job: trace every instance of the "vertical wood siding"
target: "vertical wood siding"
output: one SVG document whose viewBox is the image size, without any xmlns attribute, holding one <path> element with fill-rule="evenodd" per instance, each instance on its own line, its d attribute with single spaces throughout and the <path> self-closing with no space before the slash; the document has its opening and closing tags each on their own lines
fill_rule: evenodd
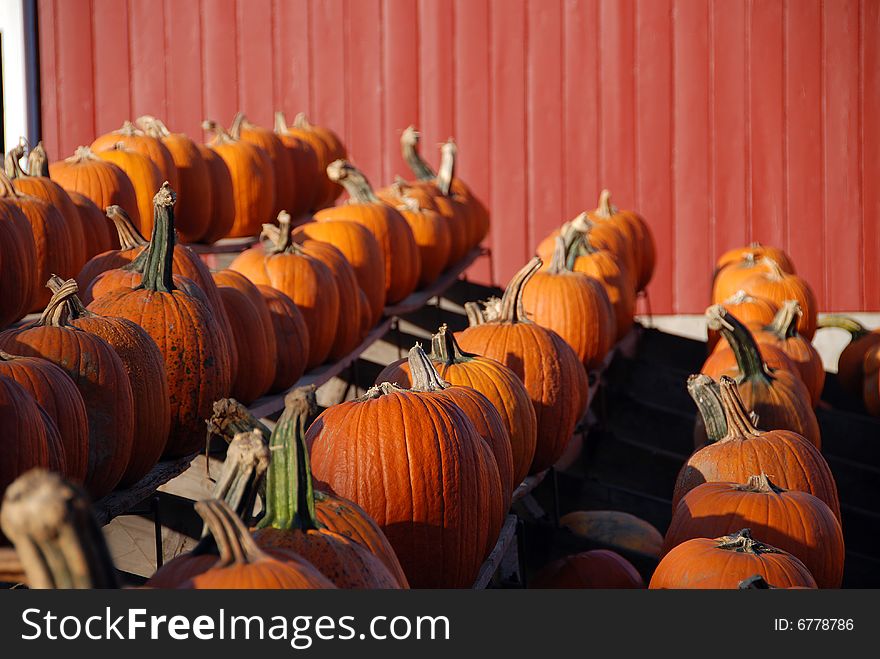
<svg viewBox="0 0 880 659">
<path fill-rule="evenodd" d="M 149 113 L 164 117 L 170 128 L 201 136 L 200 121 L 209 117 L 228 123 L 239 108 L 257 122 L 271 126 L 273 111 L 301 112 L 341 133 L 354 160 L 377 186 L 407 172 L 398 149 L 399 131 L 412 122 L 423 131 L 425 156 L 437 165 L 436 144 L 453 134 L 460 144 L 460 173 L 492 209 L 493 272 L 483 260 L 470 273 L 480 280 L 504 283 L 551 228 L 594 205 L 600 188 L 610 187 L 617 205 L 639 209 L 652 225 L 660 255 L 650 294 L 654 312 L 700 312 L 706 307 L 713 258 L 725 249 L 754 239 L 786 247 L 827 310 L 880 310 L 880 6 L 874 0 L 344 0 L 38 0 L 43 138 L 51 158 L 60 158 L 126 119 Z"/>
</svg>

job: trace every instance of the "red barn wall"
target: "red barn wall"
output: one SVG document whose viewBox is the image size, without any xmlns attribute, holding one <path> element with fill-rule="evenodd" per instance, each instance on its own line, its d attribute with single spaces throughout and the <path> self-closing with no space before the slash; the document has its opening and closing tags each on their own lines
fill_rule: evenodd
<svg viewBox="0 0 880 659">
<path fill-rule="evenodd" d="M 641 210 L 654 231 L 660 256 L 650 296 L 654 312 L 701 312 L 707 304 L 713 260 L 722 250 L 753 240 L 784 246 L 813 286 L 825 310 L 880 310 L 880 5 L 872 0 L 205 0 L 38 0 L 43 138 L 52 159 L 69 155 L 75 147 L 143 113 L 159 115 L 172 129 L 200 135 L 200 120 L 209 117 L 228 123 L 239 108 L 259 123 L 270 124 L 273 110 L 306 111 L 313 120 L 341 133 L 354 160 L 377 185 L 407 172 L 396 147 L 400 130 L 412 122 L 423 131 L 425 152 L 436 165 L 436 144 L 452 134 L 460 144 L 460 175 L 488 202 L 493 214 L 494 272 L 484 262 L 474 267 L 473 277 L 504 283 L 548 230 L 594 204 L 601 186 L 610 188 L 618 205 Z"/>
</svg>

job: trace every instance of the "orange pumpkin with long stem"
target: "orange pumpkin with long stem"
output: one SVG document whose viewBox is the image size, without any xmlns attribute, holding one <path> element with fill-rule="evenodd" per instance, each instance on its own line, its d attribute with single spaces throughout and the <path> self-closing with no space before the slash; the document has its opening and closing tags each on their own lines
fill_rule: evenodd
<svg viewBox="0 0 880 659">
<path fill-rule="evenodd" d="M 244 113 L 237 112 L 228 133 L 233 139 L 245 141 L 260 147 L 266 152 L 270 159 L 273 168 L 275 187 L 275 202 L 272 215 L 276 216 L 282 211 L 289 211 L 296 199 L 296 182 L 293 176 L 293 165 L 290 154 L 279 137 L 270 129 L 259 126 L 248 120 Z"/>
</svg>

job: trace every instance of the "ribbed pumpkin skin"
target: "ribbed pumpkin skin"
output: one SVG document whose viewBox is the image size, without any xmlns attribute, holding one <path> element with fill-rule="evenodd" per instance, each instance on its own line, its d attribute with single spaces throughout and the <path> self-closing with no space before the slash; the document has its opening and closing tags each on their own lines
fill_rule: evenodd
<svg viewBox="0 0 880 659">
<path fill-rule="evenodd" d="M 664 547 L 665 553 L 691 538 L 714 538 L 729 533 L 731 529 L 750 528 L 753 534 L 772 546 L 782 549 L 799 558 L 807 567 L 820 588 L 839 588 L 843 577 L 844 557 L 844 541 L 839 521 L 825 503 L 808 493 L 793 490 L 777 491 L 745 491 L 735 483 L 705 483 L 688 492 L 676 508 L 666 536 Z"/>
<path fill-rule="evenodd" d="M 656 569 L 649 585 L 649 589 L 737 589 L 740 581 L 756 574 L 761 574 L 769 582 L 781 587 L 797 586 L 815 588 L 816 582 L 802 562 L 787 552 L 754 554 L 718 549 L 716 540 L 705 538 L 697 538 L 685 542 L 677 546 L 665 556 Z"/>
<path fill-rule="evenodd" d="M 244 404 L 248 404 L 267 392 L 274 380 L 275 372 L 275 362 L 273 358 L 276 348 L 270 328 L 266 327 L 256 307 L 246 294 L 233 287 L 221 285 L 219 290 L 232 330 L 233 339 L 237 348 L 239 366 L 232 380 L 231 396 Z"/>
<path fill-rule="evenodd" d="M 134 405 L 130 381 L 120 358 L 109 344 L 99 337 L 73 328 L 38 325 L 0 333 L 0 349 L 13 354 L 45 358 L 59 366 L 72 378 L 85 402 L 89 429 L 88 467 L 85 485 L 93 498 L 99 498 L 110 492 L 121 480 L 128 466 L 133 447 Z"/>
<path fill-rule="evenodd" d="M 421 265 L 419 278 L 417 284 L 418 288 L 424 288 L 432 284 L 445 269 L 450 260 L 450 253 L 452 240 L 449 225 L 445 218 L 432 209 L 397 207 L 399 211 L 409 225 L 419 252 Z"/>
<path fill-rule="evenodd" d="M 67 248 L 67 258 L 75 273 L 61 276 L 74 276 L 79 270 L 88 258 L 86 252 L 87 248 L 85 234 L 79 212 L 67 193 L 59 184 L 49 178 L 41 176 L 24 176 L 13 180 L 13 185 L 20 193 L 41 199 L 45 201 L 56 209 L 60 215 L 71 241 Z"/>
<path fill-rule="evenodd" d="M 275 216 L 282 211 L 289 211 L 296 199 L 296 183 L 293 177 L 293 164 L 290 154 L 277 135 L 267 128 L 257 126 L 245 121 L 241 125 L 238 137 L 243 141 L 262 148 L 269 157 L 273 171 L 275 203 L 271 215 Z"/>
<path fill-rule="evenodd" d="M 734 261 L 717 270 L 713 279 L 712 300 L 713 304 L 722 304 L 742 290 L 755 297 L 761 297 L 744 286 L 756 274 L 766 272 L 768 268 L 764 261 L 748 256 L 742 259 Z"/>
<path fill-rule="evenodd" d="M 813 292 L 807 281 L 797 275 L 789 274 L 780 269 L 775 273 L 772 268 L 765 272 L 759 272 L 745 281 L 742 288 L 754 296 L 768 299 L 780 306 L 787 300 L 796 300 L 803 312 L 797 322 L 797 331 L 808 340 L 812 340 L 817 327 L 817 314 L 818 306 Z"/>
<path fill-rule="evenodd" d="M 281 291 L 293 300 L 301 312 L 309 331 L 309 354 L 308 367 L 312 368 L 324 362 L 329 356 L 336 334 L 336 327 L 339 316 L 339 295 L 333 274 L 320 260 L 303 253 L 286 253 L 267 255 L 260 248 L 251 248 L 238 256 L 230 265 L 230 269 L 240 272 L 255 284 L 271 286 Z"/>
<path fill-rule="evenodd" d="M 36 281 L 37 265 L 36 247 L 31 229 L 28 221 L 16 204 L 10 201 L 0 198 L 0 279 L 3 283 L 2 295 L 0 295 L 0 329 L 22 318 L 28 313 L 37 288 L 43 284 Z"/>
<path fill-rule="evenodd" d="M 523 306 L 529 318 L 534 322 L 555 332 L 569 344 L 587 369 L 595 369 L 601 365 L 614 342 L 616 331 L 613 308 L 605 290 L 599 282 L 580 273 L 565 271 L 555 273 L 545 270 L 536 273 L 523 290 Z"/>
<path fill-rule="evenodd" d="M 634 211 L 619 209 L 611 205 L 611 196 L 609 190 L 602 190 L 599 201 L 599 207 L 589 214 L 590 219 L 599 223 L 608 223 L 616 227 L 625 238 L 633 257 L 635 291 L 643 291 L 651 279 L 654 271 L 656 256 L 656 250 L 651 232 L 644 218 Z"/>
<path fill-rule="evenodd" d="M 301 378 L 305 371 L 309 353 L 309 340 L 308 329 L 302 314 L 294 302 L 285 294 L 269 286 L 256 286 L 264 300 L 268 310 L 276 349 L 275 375 L 269 392 L 285 391 Z"/>
<path fill-rule="evenodd" d="M 784 272 L 795 274 L 796 272 L 794 264 L 790 257 L 781 249 L 775 247 L 754 243 L 748 246 L 731 249 L 724 253 L 716 262 L 715 270 L 716 274 L 722 269 L 729 265 L 738 263 L 746 259 L 757 261 L 763 258 L 769 258 L 777 262 Z"/>
<path fill-rule="evenodd" d="M 609 251 L 604 249 L 598 249 L 591 253 L 579 256 L 575 259 L 572 271 L 582 273 L 598 281 L 604 288 L 613 309 L 615 322 L 615 340 L 620 340 L 631 330 L 634 321 L 636 297 L 619 263 L 618 258 Z"/>
<path fill-rule="evenodd" d="M 390 541 L 412 587 L 470 587 L 483 559 L 487 533 L 485 521 L 489 513 L 486 464 L 481 450 L 482 439 L 464 413 L 446 397 L 435 393 L 393 391 L 374 398 L 369 397 L 336 405 L 323 412 L 308 430 L 307 439 L 316 486 L 358 503 L 376 522 Z"/>
<path fill-rule="evenodd" d="M 494 323 L 469 328 L 455 335 L 463 349 L 499 361 L 510 369 L 522 380 L 534 406 L 537 426 L 537 443 L 529 473 L 534 474 L 552 466 L 561 455 L 586 407 L 588 387 L 587 377 L 580 361 L 568 344 L 554 332 L 528 322 Z"/>
<path fill-rule="evenodd" d="M 274 173 L 270 156 L 261 148 L 245 141 L 223 143 L 213 143 L 209 145 L 226 164 L 231 178 L 234 209 L 234 222 L 225 237 L 255 236 L 259 234 L 263 223 L 270 221 L 275 203 L 275 186 Z"/>
<path fill-rule="evenodd" d="M 136 191 L 126 172 L 113 163 L 99 158 L 86 147 L 81 147 L 72 158 L 49 164 L 50 177 L 66 190 L 79 192 L 93 201 L 97 207 L 103 211 L 109 206 L 118 205 L 128 212 L 135 226 L 142 226 Z"/>
<path fill-rule="evenodd" d="M 207 168 L 210 180 L 210 203 L 211 215 L 205 231 L 199 239 L 201 243 L 211 244 L 229 235 L 235 220 L 235 201 L 233 193 L 232 179 L 226 162 L 212 149 L 206 146 L 197 144 L 199 152 Z"/>
<path fill-rule="evenodd" d="M 318 521 L 331 530 L 364 546 L 382 561 L 401 588 L 408 588 L 408 582 L 398 559 L 386 536 L 372 518 L 359 506 L 354 502 L 315 490 L 315 511 Z"/>
<path fill-rule="evenodd" d="M 381 317 L 385 306 L 385 282 L 383 258 L 381 248 L 372 233 L 364 226 L 356 222 L 337 220 L 336 221 L 310 222 L 294 228 L 293 238 L 297 242 L 310 239 L 329 243 L 341 251 L 353 268 L 360 287 L 368 298 L 371 313 L 371 325 L 375 325 Z"/>
<path fill-rule="evenodd" d="M 313 147 L 303 139 L 287 132 L 276 132 L 278 136 L 288 153 L 291 163 L 291 169 L 294 197 L 291 201 L 290 207 L 286 209 L 295 219 L 304 216 L 311 210 L 316 188 L 319 182 L 319 176 L 324 178 L 324 172 L 319 167 L 317 156 Z"/>
<path fill-rule="evenodd" d="M 219 568 L 212 568 L 193 576 L 178 586 L 182 589 L 260 590 L 277 589 L 283 590 L 302 589 L 327 589 L 336 587 L 314 567 L 305 562 L 292 552 L 277 552 L 272 556 L 256 562 Z"/>
<path fill-rule="evenodd" d="M 212 178 L 209 166 L 204 159 L 199 145 L 183 133 L 172 133 L 161 138 L 162 143 L 170 154 L 178 177 L 180 192 L 177 205 L 176 227 L 182 242 L 198 242 L 206 235 L 215 215 L 225 213 L 231 214 L 231 210 L 225 211 L 213 208 Z"/>
<path fill-rule="evenodd" d="M 333 204 L 342 192 L 342 187 L 327 177 L 326 172 L 328 165 L 336 160 L 347 158 L 347 152 L 342 140 L 330 129 L 310 124 L 304 115 L 298 115 L 295 119 L 294 124 L 287 128 L 286 132 L 307 142 L 311 147 L 316 155 L 318 175 L 314 189 L 314 196 L 309 208 L 315 210 L 324 208 Z"/>
<path fill-rule="evenodd" d="M 0 436 L 0 448 L 2 455 L 0 462 L 0 492 L 5 492 L 7 487 L 19 476 L 30 469 L 37 467 L 49 468 L 49 450 L 46 426 L 41 415 L 40 406 L 28 392 L 12 379 L 0 374 L 0 427 L 4 428 Z"/>
<path fill-rule="evenodd" d="M 415 290 L 420 274 L 420 265 L 418 248 L 412 233 L 405 219 L 394 209 L 382 203 L 350 204 L 327 208 L 315 214 L 315 219 L 320 222 L 331 220 L 346 220 L 356 222 L 368 228 L 378 242 L 384 262 L 386 304 L 397 303 Z"/>
<path fill-rule="evenodd" d="M 138 211 L 136 216 L 128 207 L 122 206 L 130 215 L 142 235 L 148 236 L 152 233 L 153 219 L 153 197 L 162 185 L 163 181 L 161 174 L 151 159 L 141 153 L 127 149 L 114 149 L 95 152 L 98 157 L 117 166 L 126 174 L 132 185 L 136 195 Z"/>
<path fill-rule="evenodd" d="M 298 555 L 313 565 L 338 588 L 353 589 L 399 589 L 400 585 L 381 561 L 366 548 L 354 541 L 332 530 L 322 529 L 305 531 L 265 528 L 257 530 L 252 534 L 259 547 L 271 555 L 280 550 Z"/>
<path fill-rule="evenodd" d="M 97 207 L 91 199 L 76 191 L 69 191 L 68 195 L 79 213 L 84 233 L 86 248 L 86 258 L 90 259 L 97 255 L 113 249 L 116 241 L 109 222 L 102 211 Z"/>
<path fill-rule="evenodd" d="M 691 456 L 679 472 L 673 495 L 673 511 L 687 493 L 704 482 L 745 482 L 751 475 L 765 473 L 771 475 L 775 483 L 788 490 L 797 490 L 807 492 L 824 501 L 839 520 L 840 508 L 836 484 L 827 463 L 817 448 L 805 440 L 802 436 L 787 430 L 764 431 L 758 436 L 736 437 L 724 439 L 700 449 Z"/>
<path fill-rule="evenodd" d="M 89 436 L 88 420 L 85 402 L 72 379 L 62 368 L 47 360 L 35 357 L 0 356 L 0 376 L 12 379 L 31 395 L 45 412 L 54 422 L 58 430 L 64 453 L 66 470 L 60 473 L 68 480 L 80 484 L 85 480 L 88 462 Z"/>
<path fill-rule="evenodd" d="M 821 433 L 817 418 L 810 405 L 809 392 L 796 373 L 779 370 L 774 373 L 773 385 L 768 387 L 759 382 L 744 381 L 739 387 L 744 402 L 748 409 L 755 411 L 759 416 L 761 428 L 791 430 L 801 435 L 817 448 L 821 448 Z"/>
<path fill-rule="evenodd" d="M 616 589 L 636 589 L 645 588 L 645 584 L 638 572 L 632 564 L 620 555 L 610 550 L 598 549 L 564 557 L 542 568 L 529 583 L 529 588 L 544 589 L 586 589 L 593 588 Z"/>
<path fill-rule="evenodd" d="M 171 417 L 169 398 L 169 388 L 162 355 L 154 340 L 136 323 L 122 318 L 87 315 L 71 320 L 71 325 L 104 339 L 115 351 L 120 358 L 130 381 L 133 397 L 134 428 L 131 457 L 119 485 L 125 486 L 134 484 L 147 474 L 158 461 L 165 449 L 170 431 Z"/>
<path fill-rule="evenodd" d="M 174 191 L 181 188 L 177 169 L 172 154 L 162 140 L 145 134 L 135 129 L 128 121 L 121 130 L 110 132 L 98 137 L 91 145 L 92 150 L 96 152 L 110 150 L 120 143 L 127 149 L 144 155 L 155 165 L 159 173 L 160 183 L 167 181 Z"/>
</svg>

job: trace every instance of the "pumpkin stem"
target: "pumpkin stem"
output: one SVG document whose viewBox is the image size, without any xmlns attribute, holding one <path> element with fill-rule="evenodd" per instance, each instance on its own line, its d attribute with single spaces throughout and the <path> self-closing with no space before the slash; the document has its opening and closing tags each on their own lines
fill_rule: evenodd
<svg viewBox="0 0 880 659">
<path fill-rule="evenodd" d="M 745 406 L 739 393 L 736 382 L 728 376 L 722 376 L 720 380 L 720 394 L 727 426 L 727 433 L 721 441 L 733 438 L 738 438 L 762 435 L 755 426 L 752 418 Z"/>
<path fill-rule="evenodd" d="M 297 388 L 285 398 L 285 408 L 271 436 L 270 447 L 272 454 L 267 481 L 266 513 L 257 528 L 273 528 L 283 530 L 295 529 L 306 531 L 321 528 L 315 509 L 315 498 L 305 434 L 317 409 L 314 386 Z"/>
<path fill-rule="evenodd" d="M 742 288 L 722 302 L 725 305 L 738 305 L 755 299 Z"/>
<path fill-rule="evenodd" d="M 135 120 L 138 127 L 147 135 L 159 139 L 170 136 L 170 132 L 163 122 L 159 119 L 150 115 L 143 115 Z"/>
<path fill-rule="evenodd" d="M 523 306 L 522 299 L 523 290 L 528 282 L 541 267 L 543 262 L 540 257 L 536 256 L 529 261 L 512 279 L 505 290 L 501 302 L 501 307 L 498 322 L 514 324 L 518 322 L 531 322 L 526 317 Z"/>
<path fill-rule="evenodd" d="M 449 197 L 454 176 L 455 163 L 457 154 L 457 146 L 451 137 L 441 147 L 441 161 L 436 180 L 438 188 L 443 195 Z"/>
<path fill-rule="evenodd" d="M 746 528 L 734 534 L 721 537 L 716 539 L 718 549 L 733 551 L 739 553 L 761 554 L 766 553 L 781 553 L 781 550 L 763 543 L 752 538 L 750 529 Z"/>
<path fill-rule="evenodd" d="M 202 126 L 203 130 L 214 134 L 215 136 L 212 142 L 213 145 L 219 145 L 236 142 L 236 140 L 217 122 L 213 120 L 207 119 L 203 121 Z"/>
<path fill-rule="evenodd" d="M 281 134 L 287 134 L 290 130 L 287 124 L 285 116 L 283 111 L 276 111 L 274 114 L 274 129 L 276 133 Z"/>
<path fill-rule="evenodd" d="M 166 180 L 154 198 L 154 227 L 147 253 L 141 287 L 149 290 L 169 293 L 175 290 L 173 279 L 173 256 L 175 243 L 174 206 L 176 202 L 176 194 Z"/>
<path fill-rule="evenodd" d="M 720 332 L 733 350 L 740 373 L 739 381 L 764 378 L 770 381 L 773 377 L 770 370 L 766 365 L 757 344 L 751 332 L 734 315 L 730 313 L 721 305 L 713 305 L 707 309 L 706 314 L 709 328 Z"/>
<path fill-rule="evenodd" d="M 75 280 L 71 279 L 66 281 L 55 290 L 52 295 L 47 306 L 36 323 L 36 325 L 41 326 L 63 327 L 68 325 L 68 300 L 78 292 L 78 287 Z"/>
<path fill-rule="evenodd" d="M 456 340 L 453 332 L 450 332 L 447 325 L 443 324 L 439 328 L 437 333 L 432 336 L 431 349 L 431 360 L 443 362 L 447 366 L 468 361 L 476 355 L 462 351 Z"/>
<path fill-rule="evenodd" d="M 557 275 L 572 271 L 568 265 L 567 250 L 566 240 L 562 235 L 556 236 L 553 254 L 547 272 L 550 274 Z"/>
<path fill-rule="evenodd" d="M 799 303 L 795 300 L 786 300 L 779 309 L 769 326 L 766 328 L 774 334 L 780 339 L 792 338 L 798 336 L 797 327 L 798 319 L 802 316 L 802 311 Z"/>
<path fill-rule="evenodd" d="M 762 472 L 760 475 L 753 475 L 749 477 L 747 483 L 736 485 L 734 489 L 745 492 L 754 493 L 769 493 L 780 494 L 785 492 L 786 490 L 776 485 L 769 479 L 768 475 Z"/>
<path fill-rule="evenodd" d="M 478 302 L 473 301 L 465 303 L 464 307 L 469 327 L 475 327 L 486 323 L 486 319 L 483 310 Z"/>
<path fill-rule="evenodd" d="M 597 208 L 594 212 L 594 216 L 606 219 L 613 217 L 619 210 L 611 203 L 611 192 L 607 189 L 603 189 L 600 194 Z"/>
<path fill-rule="evenodd" d="M 739 582 L 738 589 L 742 590 L 747 589 L 773 589 L 775 588 L 768 583 L 763 576 L 758 573 Z"/>
<path fill-rule="evenodd" d="M 25 149 L 24 145 L 20 143 L 6 153 L 4 164 L 4 168 L 6 176 L 11 179 L 22 178 L 26 176 L 21 166 L 20 160 L 25 156 Z"/>
<path fill-rule="evenodd" d="M 350 198 L 348 203 L 357 204 L 364 204 L 381 203 L 363 172 L 347 161 L 341 159 L 330 163 L 327 167 L 327 176 L 333 181 L 342 185 L 348 193 Z"/>
<path fill-rule="evenodd" d="M 49 168 L 48 157 L 41 140 L 28 154 L 28 172 L 30 176 L 36 176 L 49 178 Z"/>
<path fill-rule="evenodd" d="M 717 442 L 727 435 L 727 423 L 721 398 L 719 385 L 710 376 L 703 374 L 690 375 L 687 381 L 687 389 L 689 394 L 694 401 L 703 420 L 709 443 Z"/>
<path fill-rule="evenodd" d="M 278 225 L 268 224 L 264 224 L 260 236 L 265 252 L 269 255 L 285 253 L 301 253 L 301 247 L 294 242 L 292 238 L 293 229 L 291 216 L 288 212 L 283 210 L 278 213 L 277 219 Z"/>
<path fill-rule="evenodd" d="M 757 262 L 767 267 L 768 271 L 768 278 L 774 281 L 782 280 L 786 275 L 777 262 L 777 261 L 770 257 L 764 256 Z M 752 257 L 754 261 L 754 253 Z"/>
<path fill-rule="evenodd" d="M 139 135 L 143 135 L 143 132 L 139 130 L 130 120 L 125 120 L 122 126 L 119 130 L 113 132 L 123 136 L 130 137 Z"/>
<path fill-rule="evenodd" d="M 124 209 L 117 205 L 111 205 L 106 208 L 105 214 L 113 223 L 117 232 L 121 250 L 129 250 L 138 247 L 146 247 L 149 243 L 139 232 L 132 222 L 130 216 Z"/>
<path fill-rule="evenodd" d="M 235 140 L 241 140 L 241 131 L 242 127 L 248 127 L 249 122 L 243 112 L 239 111 L 235 115 L 229 130 L 230 136 Z"/>
<path fill-rule="evenodd" d="M 96 315 L 85 307 L 79 297 L 75 293 L 66 298 L 68 320 L 74 320 L 85 317 L 95 317 Z M 59 292 L 67 282 L 56 275 L 52 275 L 48 281 L 47 286 L 53 294 Z M 72 279 L 70 281 L 76 283 Z"/>
<path fill-rule="evenodd" d="M 431 360 L 424 351 L 420 343 L 416 343 L 413 348 L 409 351 L 408 360 L 412 385 L 410 390 L 422 392 L 434 392 L 441 391 L 451 386 L 448 382 L 444 381 L 435 368 Z"/>
<path fill-rule="evenodd" d="M 402 131 L 400 142 L 402 157 L 418 181 L 430 181 L 435 180 L 436 176 L 432 169 L 422 158 L 418 150 L 418 145 L 420 141 L 421 135 L 412 124 Z"/>
<path fill-rule="evenodd" d="M 819 328 L 835 328 L 842 329 L 850 333 L 852 342 L 872 332 L 855 319 L 841 315 L 834 314 L 821 317 L 818 322 Z"/>
<path fill-rule="evenodd" d="M 0 525 L 6 535 L 14 544 L 31 588 L 42 589 L 118 588 L 117 575 L 104 537 L 83 491 L 76 486 L 64 481 L 56 474 L 40 469 L 33 469 L 22 475 L 7 488 L 0 514 Z"/>
<path fill-rule="evenodd" d="M 81 163 L 87 161 L 92 161 L 99 160 L 99 157 L 91 150 L 90 146 L 84 145 L 80 145 L 75 150 L 73 155 L 65 159 L 66 162 L 71 163 Z"/>
<path fill-rule="evenodd" d="M 213 406 L 213 415 L 206 421 L 208 436 L 217 436 L 222 438 L 229 444 L 239 433 L 248 433 L 252 431 L 258 431 L 267 445 L 272 432 L 264 424 L 251 414 L 247 408 L 235 399 L 226 398 L 215 402 Z"/>
<path fill-rule="evenodd" d="M 213 499 L 199 501 L 195 505 L 195 510 L 204 521 L 219 551 L 219 558 L 214 567 L 219 568 L 256 562 L 267 558 L 266 554 L 259 548 L 242 522 L 224 501 Z"/>
<path fill-rule="evenodd" d="M 237 434 L 229 445 L 221 474 L 213 490 L 214 498 L 225 501 L 246 524 L 250 522 L 257 496 L 270 463 L 270 454 L 269 449 L 261 433 L 255 430 Z M 203 531 L 203 536 L 208 534 L 207 526 Z"/>
<path fill-rule="evenodd" d="M 404 391 L 400 387 L 395 384 L 387 382 L 383 382 L 370 388 L 359 398 L 355 399 L 359 402 L 376 399 L 382 396 L 397 392 Z"/>
<path fill-rule="evenodd" d="M 309 121 L 305 113 L 301 112 L 295 116 L 293 125 L 295 129 L 309 131 L 313 130 L 313 125 Z"/>
</svg>

